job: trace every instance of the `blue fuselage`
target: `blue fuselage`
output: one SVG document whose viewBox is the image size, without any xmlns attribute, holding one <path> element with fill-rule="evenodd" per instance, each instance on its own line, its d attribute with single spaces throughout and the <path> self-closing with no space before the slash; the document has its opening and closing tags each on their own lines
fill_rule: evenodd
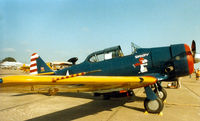
<svg viewBox="0 0 200 121">
<path fill-rule="evenodd" d="M 100 70 L 102 71 L 98 72 L 88 74 L 88 75 L 103 76 L 136 76 L 145 75 L 163 77 L 167 75 L 167 79 L 163 79 L 166 80 L 174 78 L 181 76 L 184 76 L 189 74 L 189 68 L 186 50 L 185 49 L 185 44 L 179 44 L 175 45 L 172 45 L 167 47 L 151 48 L 150 49 L 146 48 L 141 48 L 137 49 L 135 53 L 127 56 L 120 56 L 106 60 L 106 59 L 99 61 L 91 62 L 91 58 L 98 55 L 98 51 L 97 54 L 93 53 L 87 57 L 85 61 L 83 63 L 71 66 L 72 67 L 62 69 L 55 72 L 56 75 L 66 75 L 66 73 L 71 74 L 69 75 L 74 74 L 82 72 L 87 72 L 96 70 Z"/>
</svg>

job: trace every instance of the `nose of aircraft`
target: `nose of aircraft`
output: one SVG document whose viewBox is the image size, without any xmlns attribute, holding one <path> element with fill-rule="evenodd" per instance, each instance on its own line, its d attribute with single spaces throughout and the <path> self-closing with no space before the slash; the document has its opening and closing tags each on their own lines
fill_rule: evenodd
<svg viewBox="0 0 200 121">
<path fill-rule="evenodd" d="M 194 58 L 195 62 L 196 63 L 200 62 L 200 54 L 198 53 L 196 53 Z"/>
</svg>

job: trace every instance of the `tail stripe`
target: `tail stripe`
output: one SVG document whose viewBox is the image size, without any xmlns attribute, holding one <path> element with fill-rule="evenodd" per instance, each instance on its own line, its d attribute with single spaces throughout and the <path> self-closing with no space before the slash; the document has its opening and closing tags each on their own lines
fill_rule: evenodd
<svg viewBox="0 0 200 121">
<path fill-rule="evenodd" d="M 37 66 L 37 64 L 35 63 L 29 66 L 32 67 Z"/>
<path fill-rule="evenodd" d="M 33 53 L 35 54 L 32 54 L 31 59 L 30 70 L 30 74 L 38 74 L 37 70 L 37 66 L 36 59 L 38 59 L 39 55 L 37 53 Z"/>
<path fill-rule="evenodd" d="M 36 64 L 37 66 L 36 61 L 31 61 L 30 66 Z"/>
<path fill-rule="evenodd" d="M 32 55 L 31 58 L 32 59 L 40 57 L 37 55 L 39 54 L 34 54 L 36 55 Z"/>
<path fill-rule="evenodd" d="M 32 59 L 30 60 L 33 61 L 34 61 L 38 58 L 34 58 Z"/>
<path fill-rule="evenodd" d="M 33 72 L 37 72 L 37 69 L 34 69 L 29 71 L 32 73 Z"/>
<path fill-rule="evenodd" d="M 32 56 L 36 55 L 38 53 L 33 53 Z"/>
<path fill-rule="evenodd" d="M 34 70 L 37 69 L 37 66 L 34 66 L 30 67 L 30 70 Z"/>
</svg>

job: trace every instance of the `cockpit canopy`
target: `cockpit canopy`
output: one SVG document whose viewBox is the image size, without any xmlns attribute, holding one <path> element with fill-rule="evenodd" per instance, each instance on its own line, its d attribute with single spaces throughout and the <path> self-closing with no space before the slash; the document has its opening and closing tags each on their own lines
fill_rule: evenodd
<svg viewBox="0 0 200 121">
<path fill-rule="evenodd" d="M 86 59 L 87 61 L 92 62 L 98 62 L 111 59 L 124 56 L 123 54 L 120 46 L 114 46 L 116 47 L 112 47 L 99 51 L 95 52 L 89 55 Z"/>
</svg>

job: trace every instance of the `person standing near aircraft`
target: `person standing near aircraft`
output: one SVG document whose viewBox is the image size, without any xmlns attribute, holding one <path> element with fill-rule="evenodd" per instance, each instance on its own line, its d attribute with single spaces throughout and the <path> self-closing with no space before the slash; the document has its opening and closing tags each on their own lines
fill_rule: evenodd
<svg viewBox="0 0 200 121">
<path fill-rule="evenodd" d="M 196 80 L 199 80 L 200 76 L 200 72 L 199 67 L 196 71 Z"/>
</svg>

